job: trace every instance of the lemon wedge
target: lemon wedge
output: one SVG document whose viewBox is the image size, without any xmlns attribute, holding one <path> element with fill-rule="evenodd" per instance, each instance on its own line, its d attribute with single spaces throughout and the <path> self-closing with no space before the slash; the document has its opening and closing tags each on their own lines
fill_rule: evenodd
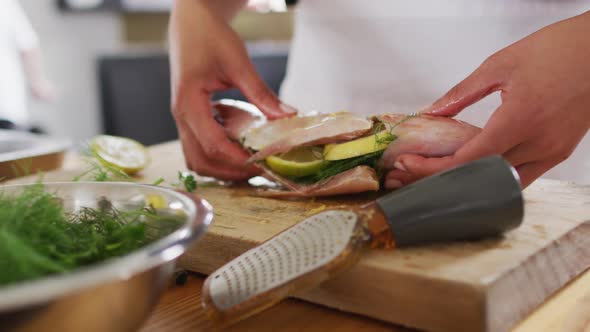
<svg viewBox="0 0 590 332">
<path fill-rule="evenodd" d="M 129 138 L 107 135 L 99 135 L 92 139 L 90 143 L 90 147 L 92 151 L 102 163 L 117 168 L 130 175 L 132 175 L 143 169 L 149 164 L 150 160 L 149 155 L 145 146 L 138 142 Z"/>
<path fill-rule="evenodd" d="M 351 158 L 383 150 L 385 150 L 388 146 L 395 138 L 389 131 L 381 131 L 381 132 L 368 136 L 356 139 L 348 142 L 335 144 L 329 144 L 324 147 L 324 160 L 339 160 Z"/>
<path fill-rule="evenodd" d="M 147 203 L 153 207 L 155 209 L 163 209 L 167 207 L 168 207 L 168 203 L 166 199 L 166 198 L 161 195 L 152 194 L 148 194 L 145 199 Z"/>
<path fill-rule="evenodd" d="M 315 174 L 325 166 L 325 162 L 322 157 L 322 149 L 317 147 L 304 147 L 302 148 L 295 149 L 286 153 L 274 156 L 270 156 L 265 159 L 267 166 L 274 172 L 283 176 L 296 177 L 301 177 Z"/>
</svg>

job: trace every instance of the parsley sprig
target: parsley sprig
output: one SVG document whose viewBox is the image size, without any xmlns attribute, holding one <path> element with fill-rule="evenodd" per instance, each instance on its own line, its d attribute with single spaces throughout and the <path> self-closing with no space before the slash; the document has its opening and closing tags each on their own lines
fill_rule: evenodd
<svg viewBox="0 0 590 332">
<path fill-rule="evenodd" d="M 173 186 L 178 187 L 184 187 L 185 190 L 192 193 L 196 190 L 198 185 L 196 180 L 194 176 L 192 174 L 188 173 L 184 173 L 179 171 L 178 174 L 178 178 L 179 182 L 177 183 L 172 184 Z"/>
</svg>

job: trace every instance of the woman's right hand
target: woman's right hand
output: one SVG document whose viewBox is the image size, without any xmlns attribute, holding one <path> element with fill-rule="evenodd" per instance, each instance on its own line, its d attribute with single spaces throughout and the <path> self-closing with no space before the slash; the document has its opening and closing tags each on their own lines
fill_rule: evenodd
<svg viewBox="0 0 590 332">
<path fill-rule="evenodd" d="M 211 111 L 210 99 L 213 92 L 231 88 L 238 88 L 249 101 L 254 104 L 270 119 L 274 119 L 294 115 L 295 110 L 281 102 L 260 78 L 250 60 L 243 43 L 226 21 L 229 15 L 220 8 L 220 3 L 229 1 L 210 2 L 203 0 L 176 0 L 170 19 L 169 35 L 170 43 L 170 61 L 172 92 L 172 112 L 176 122 L 187 166 L 201 175 L 214 177 L 225 180 L 243 180 L 260 173 L 259 169 L 245 163 L 249 155 L 238 144 L 229 140 L 220 124 L 215 120 Z M 239 0 L 231 0 L 233 6 L 238 1 L 238 9 L 243 1 Z"/>
</svg>

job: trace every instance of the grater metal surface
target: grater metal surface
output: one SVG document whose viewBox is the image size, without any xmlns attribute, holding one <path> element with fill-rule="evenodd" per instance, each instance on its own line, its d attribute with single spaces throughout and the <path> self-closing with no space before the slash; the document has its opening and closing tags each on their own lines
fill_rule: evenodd
<svg viewBox="0 0 590 332">
<path fill-rule="evenodd" d="M 267 293 L 313 271 L 323 267 L 339 257 L 355 239 L 355 233 L 358 233 L 360 221 L 356 213 L 350 211 L 332 210 L 317 214 L 290 228 L 259 246 L 246 252 L 210 275 L 209 295 L 214 305 L 221 311 L 237 306 L 261 294 Z M 367 240 L 366 234 L 362 237 Z"/>
</svg>

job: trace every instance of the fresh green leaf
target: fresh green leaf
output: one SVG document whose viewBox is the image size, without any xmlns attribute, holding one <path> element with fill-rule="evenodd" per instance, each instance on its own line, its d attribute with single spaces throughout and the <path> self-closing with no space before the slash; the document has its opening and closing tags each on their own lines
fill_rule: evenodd
<svg viewBox="0 0 590 332">
<path fill-rule="evenodd" d="M 186 191 L 190 192 L 194 192 L 197 188 L 198 184 L 195 178 L 192 174 L 187 173 L 186 175 L 182 172 L 179 171 L 178 174 L 179 183 L 174 184 L 174 186 L 178 187 L 183 186 Z"/>
</svg>

